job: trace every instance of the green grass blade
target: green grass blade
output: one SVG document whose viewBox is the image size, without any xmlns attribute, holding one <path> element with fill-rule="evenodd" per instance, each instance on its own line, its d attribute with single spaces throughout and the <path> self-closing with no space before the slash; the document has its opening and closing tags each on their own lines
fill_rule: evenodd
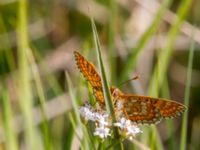
<svg viewBox="0 0 200 150">
<path fill-rule="evenodd" d="M 6 60 L 8 63 L 9 69 L 12 70 L 16 67 L 16 65 L 14 61 L 14 56 L 12 52 L 12 49 L 11 48 L 7 48 L 5 51 Z M 7 32 L 7 28 L 5 22 L 3 21 L 3 17 L 1 13 L 0 15 L 0 26 L 1 32 L 5 33 Z M 7 45 L 11 45 L 11 42 L 9 41 L 9 37 L 7 36 L 4 37 L 4 41 Z M 0 48 L 1 50 L 1 46 Z"/>
<path fill-rule="evenodd" d="M 63 144 L 63 149 L 70 150 L 71 149 L 72 141 L 73 143 L 74 131 L 72 126 L 71 123 L 68 129 L 68 131 L 64 138 L 65 140 L 64 144 L 63 142 L 64 146 Z"/>
<path fill-rule="evenodd" d="M 86 129 L 82 123 L 80 119 L 79 106 L 78 102 L 75 96 L 75 91 L 73 89 L 72 83 L 70 78 L 67 72 L 66 73 L 67 82 L 68 86 L 70 95 L 72 103 L 72 105 L 74 110 L 74 114 L 75 118 L 74 116 L 73 121 L 71 119 L 71 122 L 75 130 L 75 127 L 78 125 L 80 125 L 82 131 L 84 136 L 82 140 L 83 140 L 84 145 L 85 149 L 89 148 L 90 147 L 95 147 L 92 145 L 93 143 L 89 141 L 91 141 L 88 133 Z M 76 121 L 76 125 L 75 123 Z"/>
<path fill-rule="evenodd" d="M 135 67 L 137 59 L 140 53 L 150 39 L 153 35 L 153 34 L 156 30 L 160 24 L 160 23 L 162 20 L 163 15 L 165 12 L 166 8 L 168 8 L 171 4 L 172 0 L 165 0 L 163 4 L 162 4 L 155 17 L 155 18 L 150 26 L 141 38 L 136 47 L 136 48 L 133 49 L 127 62 L 124 68 L 120 77 L 120 82 L 118 83 L 124 82 L 122 81 L 127 80 L 128 77 L 129 79 L 129 75 Z"/>
<path fill-rule="evenodd" d="M 6 139 L 6 148 L 9 150 L 18 150 L 17 138 L 16 133 L 14 130 L 14 124 L 12 120 L 13 120 L 13 117 L 11 105 L 8 93 L 9 92 L 1 90 L 3 97 L 2 99 L 3 117 L 4 131 Z"/>
<path fill-rule="evenodd" d="M 110 70 L 111 74 L 111 82 L 112 84 L 116 83 L 116 56 L 115 39 L 115 34 L 117 30 L 116 28 L 118 27 L 116 26 L 117 20 L 117 1 L 115 0 L 110 0 L 109 3 L 110 12 L 109 15 L 108 34 L 108 51 L 110 63 L 109 62 L 109 67 L 111 71 Z"/>
<path fill-rule="evenodd" d="M 162 84 L 166 73 L 170 58 L 170 57 L 172 53 L 172 48 L 176 37 L 179 31 L 180 27 L 183 22 L 184 18 L 185 18 L 189 8 L 188 6 L 190 6 L 191 2 L 190 0 L 186 0 L 184 1 L 183 1 L 178 10 L 177 14 L 178 16 L 174 23 L 174 26 L 170 29 L 166 46 L 161 54 L 160 54 L 158 63 L 157 64 L 153 73 L 152 79 L 150 81 L 149 91 L 149 95 L 156 96 L 158 92 L 159 91 L 157 91 Z M 151 145 L 158 145 L 158 143 L 155 143 L 151 142 Z M 156 82 L 158 85 L 158 89 L 155 85 Z"/>
<path fill-rule="evenodd" d="M 101 78 L 102 82 L 104 97 L 106 105 L 106 108 L 108 112 L 110 115 L 111 117 L 112 115 L 112 120 L 115 122 L 116 121 L 113 103 L 112 100 L 109 88 L 106 77 L 105 70 L 104 68 L 102 59 L 101 54 L 101 49 L 99 40 L 95 24 L 93 18 L 91 18 L 92 29 L 93 31 L 93 36 L 95 43 L 96 50 L 98 63 L 100 71 Z M 114 128 L 114 132 L 115 140 L 119 140 L 120 139 L 119 132 L 117 128 Z M 123 145 L 120 141 L 118 145 L 114 147 L 117 149 L 123 149 Z"/>
<path fill-rule="evenodd" d="M 79 115 L 80 117 L 79 110 L 79 106 L 78 102 L 75 97 L 75 93 L 72 87 L 73 87 L 72 84 L 71 80 L 67 72 L 66 73 L 66 77 L 69 90 L 70 97 L 72 102 L 73 109 L 74 109 L 76 123 L 77 121 L 79 125 L 80 123 L 81 125 L 81 121 Z"/>
<path fill-rule="evenodd" d="M 180 5 L 180 6 L 177 12 L 177 16 L 178 16 L 174 22 L 174 23 L 169 32 L 167 42 L 165 47 L 159 56 L 159 61 L 154 70 L 152 78 L 150 81 L 149 92 L 150 95 L 156 95 L 157 92 L 155 84 L 157 82 L 159 86 L 157 87 L 159 87 L 162 85 L 163 81 L 164 78 L 167 71 L 167 70 L 171 55 L 172 55 L 173 45 L 175 41 L 176 37 L 179 32 L 179 30 L 185 18 L 190 7 L 189 7 L 192 1 L 190 0 L 184 0 Z"/>
<path fill-rule="evenodd" d="M 31 67 L 33 76 L 35 82 L 36 90 L 38 94 L 40 104 L 39 105 L 41 109 L 41 113 L 43 118 L 43 122 L 41 123 L 42 129 L 44 136 L 44 141 L 45 149 L 47 150 L 51 150 L 52 148 L 52 143 L 49 129 L 47 115 L 45 111 L 45 101 L 46 97 L 45 99 L 44 89 L 42 85 L 42 83 L 39 73 L 38 67 L 35 61 L 31 50 L 28 50 L 27 53 L 30 63 L 30 66 L 34 66 L 35 67 Z"/>
<path fill-rule="evenodd" d="M 68 148 L 71 149 L 71 147 L 73 140 L 74 135 L 76 135 L 76 136 L 80 142 L 80 146 L 83 150 L 84 148 L 84 146 L 82 142 L 81 143 L 81 138 L 79 134 L 77 133 L 76 129 L 77 125 L 75 119 L 72 114 L 71 112 L 69 113 L 68 114 L 69 118 L 71 125 L 71 126 L 73 130 L 71 131 L 73 131 L 73 135 L 69 135 L 72 136 L 67 138 L 71 138 L 67 141 L 68 145 Z M 69 143 L 70 142 L 72 143 Z"/>
<path fill-rule="evenodd" d="M 100 44 L 97 33 L 95 24 L 93 19 L 91 19 L 93 32 L 93 36 L 95 41 L 95 45 L 97 54 L 97 58 L 100 71 L 101 78 L 103 87 L 104 96 L 106 105 L 106 110 L 107 108 L 108 113 L 114 117 L 113 115 L 114 113 L 114 109 L 111 96 L 109 89 L 108 83 L 106 77 L 105 70 L 104 68 L 102 59 L 100 49 L 101 51 Z"/>
<path fill-rule="evenodd" d="M 175 134 L 175 130 L 173 122 L 173 120 L 167 120 L 166 125 L 167 126 L 166 131 L 167 135 L 169 138 L 169 144 L 167 146 L 168 149 L 172 150 L 176 150 L 177 148 L 177 142 Z M 165 79 L 162 87 L 161 90 L 162 97 L 164 97 L 168 99 L 172 99 L 170 97 L 170 93 L 168 84 L 167 77 Z"/>
<path fill-rule="evenodd" d="M 28 48 L 29 50 L 28 32 L 27 25 L 28 27 L 27 20 L 27 12 L 28 2 L 25 0 L 20 0 L 19 2 L 18 27 L 18 32 L 17 36 L 18 42 L 18 50 L 19 70 L 18 83 L 19 89 L 18 87 L 19 100 L 23 116 L 24 116 L 25 132 L 25 139 L 30 149 L 37 149 L 38 147 L 37 139 L 32 116 L 32 98 L 30 78 L 28 62 L 27 53 Z"/>
<path fill-rule="evenodd" d="M 172 52 L 173 45 L 175 41 L 176 37 L 179 32 L 180 27 L 183 22 L 183 21 L 186 16 L 189 9 L 190 3 L 191 5 L 191 0 L 186 0 L 181 2 L 179 9 L 178 7 L 177 16 L 178 16 L 175 21 L 169 32 L 167 41 L 166 46 L 162 52 L 160 53 L 158 62 L 154 70 L 152 78 L 150 81 L 149 91 L 149 95 L 153 96 L 157 96 L 158 91 L 161 86 L 163 83 L 164 78 L 167 71 L 167 69 Z M 158 143 L 160 143 L 154 140 L 152 140 L 156 142 L 151 142 L 151 146 L 155 147 L 156 144 L 159 150 L 159 148 L 160 148 Z M 159 86 L 155 86 L 156 83 Z M 155 131 L 156 130 L 152 131 L 155 132 Z"/>
<path fill-rule="evenodd" d="M 150 145 L 151 149 L 160 150 L 164 150 L 164 148 L 162 144 L 161 138 L 159 134 L 156 126 L 154 126 L 150 129 L 152 129 L 151 132 Z"/>
<path fill-rule="evenodd" d="M 53 75 L 55 74 L 48 74 L 46 77 L 49 88 L 52 88 L 53 92 L 53 94 L 58 95 L 62 94 L 63 92 L 62 88 L 59 84 L 55 76 Z M 50 72 L 50 69 L 46 67 L 46 64 L 42 63 L 40 63 L 40 66 L 42 69 L 43 70 L 46 72 Z M 38 52 L 36 51 L 34 51 L 34 55 L 35 55 L 37 60 L 39 60 L 39 62 L 42 62 L 42 58 Z"/>
<path fill-rule="evenodd" d="M 191 46 L 189 54 L 188 64 L 187 77 L 186 85 L 185 89 L 184 104 L 189 107 L 190 90 L 191 84 L 192 68 L 193 64 L 194 52 L 194 41 L 193 39 Z M 186 146 L 187 140 L 186 142 L 187 136 L 187 132 L 188 116 L 188 111 L 186 111 L 183 116 L 183 120 L 182 124 L 181 133 L 180 150 L 184 150 L 187 149 L 187 144 Z"/>
</svg>

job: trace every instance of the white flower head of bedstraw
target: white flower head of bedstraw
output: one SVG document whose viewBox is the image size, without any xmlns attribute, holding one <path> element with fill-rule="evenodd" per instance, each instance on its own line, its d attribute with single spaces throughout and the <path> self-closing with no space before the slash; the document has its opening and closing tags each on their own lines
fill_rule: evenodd
<svg viewBox="0 0 200 150">
<path fill-rule="evenodd" d="M 81 116 L 85 118 L 87 120 L 88 120 L 92 121 L 96 123 L 96 127 L 95 130 L 94 135 L 98 136 L 103 139 L 106 138 L 112 134 L 110 134 L 110 130 L 109 126 L 110 128 L 109 116 L 108 114 L 102 111 L 94 111 L 91 107 L 91 106 L 87 104 L 88 105 L 83 106 L 79 109 Z"/>
<path fill-rule="evenodd" d="M 106 137 L 111 136 L 110 132 L 110 128 L 103 126 L 99 126 L 101 127 L 96 127 L 95 130 L 94 135 L 98 136 L 103 139 L 104 138 L 108 138 Z"/>
<path fill-rule="evenodd" d="M 142 132 L 139 127 L 133 124 L 132 123 L 131 121 L 125 118 L 121 118 L 119 122 L 115 123 L 114 122 L 114 126 L 119 127 L 121 131 L 121 133 L 125 133 L 125 136 L 129 138 L 131 140 L 134 136 L 135 138 L 135 135 L 141 132 Z"/>
<path fill-rule="evenodd" d="M 105 111 L 101 110 L 95 111 L 88 103 L 87 105 L 80 107 L 79 111 L 80 111 L 81 116 L 85 118 L 87 120 L 91 120 L 89 121 L 95 122 L 96 127 L 94 133 L 95 136 L 98 136 L 103 139 L 109 137 L 107 136 L 111 136 L 111 129 L 112 125 L 111 123 L 111 119 L 107 113 Z M 114 123 L 114 126 L 119 127 L 121 131 L 122 135 L 123 134 L 125 133 L 125 137 L 132 138 L 138 133 L 142 132 L 141 131 L 136 125 L 133 125 L 131 121 L 124 118 L 121 118 L 119 121 L 119 122 Z"/>
<path fill-rule="evenodd" d="M 87 106 L 82 106 L 79 110 L 80 113 L 82 117 L 83 117 L 87 120 L 95 121 L 95 115 L 92 109 L 86 105 Z"/>
</svg>

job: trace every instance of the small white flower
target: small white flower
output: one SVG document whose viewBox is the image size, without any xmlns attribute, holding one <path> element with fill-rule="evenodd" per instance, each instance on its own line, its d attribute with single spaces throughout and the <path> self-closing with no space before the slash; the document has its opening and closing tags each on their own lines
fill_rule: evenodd
<svg viewBox="0 0 200 150">
<path fill-rule="evenodd" d="M 100 137 L 101 138 L 106 138 L 112 134 L 109 133 L 110 129 L 108 128 L 103 126 L 99 126 L 101 127 L 96 128 L 94 134 L 95 135 Z"/>
<path fill-rule="evenodd" d="M 84 106 L 83 106 L 79 109 L 81 116 L 88 120 L 95 122 L 98 122 L 100 126 L 107 126 L 109 125 L 108 121 L 108 117 L 109 115 L 105 113 L 96 112 L 89 106 L 91 105 L 86 105 Z"/>
<path fill-rule="evenodd" d="M 123 132 L 125 132 L 127 137 L 129 137 L 131 139 L 137 134 L 141 132 L 140 128 L 139 128 L 131 123 L 131 121 L 124 118 L 121 118 L 120 122 L 114 123 L 114 127 L 115 126 L 119 127 L 122 131 Z"/>
<path fill-rule="evenodd" d="M 79 109 L 81 116 L 83 116 L 85 119 L 95 121 L 95 117 L 94 113 L 89 107 L 83 106 Z"/>
<path fill-rule="evenodd" d="M 105 114 L 95 113 L 95 117 L 97 122 L 98 122 L 100 126 L 108 126 L 109 124 L 107 120 L 108 120 L 108 114 Z"/>
<path fill-rule="evenodd" d="M 105 111 L 101 110 L 93 110 L 91 106 L 92 105 L 86 104 L 88 105 L 83 106 L 79 109 L 81 116 L 82 116 L 86 119 L 92 121 L 96 123 L 96 127 L 95 130 L 94 135 L 98 136 L 103 139 L 104 138 L 108 138 L 106 137 L 111 136 L 110 129 L 111 131 L 110 127 L 112 126 L 111 124 L 111 120 L 109 120 L 109 116 Z M 141 131 L 136 125 L 132 124 L 131 120 L 125 119 L 127 118 L 122 117 L 119 121 L 119 122 L 114 123 L 114 126 L 119 127 L 121 131 L 121 134 L 130 139 L 131 139 L 137 134 L 141 132 Z"/>
<path fill-rule="evenodd" d="M 128 135 L 133 136 L 141 132 L 140 128 L 138 128 L 138 127 L 134 125 L 131 125 L 126 128 L 127 130 L 127 135 L 130 136 Z"/>
<path fill-rule="evenodd" d="M 114 126 L 121 128 L 119 129 L 124 129 L 131 125 L 131 121 L 126 119 L 124 117 L 120 119 L 120 122 L 114 123 Z"/>
</svg>

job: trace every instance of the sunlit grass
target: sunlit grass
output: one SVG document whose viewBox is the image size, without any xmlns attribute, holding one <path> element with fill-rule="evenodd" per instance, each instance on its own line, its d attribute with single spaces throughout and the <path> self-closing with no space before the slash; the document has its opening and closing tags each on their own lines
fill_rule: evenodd
<svg viewBox="0 0 200 150">
<path fill-rule="evenodd" d="M 133 69 L 134 69 L 139 56 L 140 56 L 142 49 L 147 45 L 149 41 L 156 31 L 162 20 L 162 18 L 167 8 L 171 6 L 172 0 L 166 0 L 161 6 L 155 16 L 154 19 L 151 24 L 146 31 L 142 36 L 138 42 L 138 45 L 137 43 L 136 48 L 132 49 L 131 53 L 129 58 L 127 59 L 126 64 L 123 69 L 121 73 L 120 80 L 121 83 L 123 80 L 127 80 L 128 77 L 129 79 L 129 75 Z"/>
<path fill-rule="evenodd" d="M 188 63 L 187 78 L 185 90 L 184 100 L 184 104 L 188 107 L 188 111 L 184 114 L 183 119 L 182 127 L 181 129 L 181 133 L 180 150 L 185 150 L 188 145 L 186 144 L 187 138 L 187 134 L 189 133 L 187 133 L 188 117 L 188 112 L 190 107 L 189 106 L 190 90 L 191 86 L 192 72 L 193 61 L 194 55 L 194 41 L 193 39 L 190 49 Z M 193 32 L 195 32 L 194 30 Z"/>
<path fill-rule="evenodd" d="M 38 94 L 40 104 L 39 105 L 41 109 L 41 112 L 43 120 L 42 125 L 42 129 L 44 140 L 45 149 L 47 150 L 51 150 L 52 148 L 52 141 L 50 137 L 50 134 L 48 122 L 47 115 L 45 111 L 45 101 L 46 99 L 44 90 L 41 79 L 39 75 L 39 71 L 36 63 L 33 56 L 32 51 L 31 52 L 28 48 L 27 54 L 29 59 L 30 64 L 32 64 L 31 68 L 32 68 L 33 79 L 34 79 L 37 92 L 37 96 Z"/>
<path fill-rule="evenodd" d="M 158 96 L 159 90 L 164 81 L 164 79 L 166 75 L 167 69 L 169 65 L 170 59 L 172 55 L 173 50 L 173 46 L 181 25 L 182 24 L 184 19 L 186 16 L 189 9 L 188 5 L 189 7 L 191 3 L 191 1 L 190 0 L 187 0 L 183 1 L 179 8 L 177 12 L 177 14 L 179 17 L 174 21 L 174 25 L 171 28 L 168 34 L 168 39 L 165 47 L 163 51 L 159 54 L 157 66 L 156 64 L 152 77 L 150 81 L 149 91 L 149 95 L 154 96 Z M 159 137 L 152 136 L 153 143 L 152 141 L 151 144 L 151 145 L 154 149 L 156 145 L 157 147 L 158 145 L 158 149 L 161 149 L 161 144 L 162 143 L 158 142 Z M 154 127 L 153 132 L 157 132 L 157 131 Z M 153 135 L 156 135 L 156 133 L 153 133 Z"/>
<path fill-rule="evenodd" d="M 17 150 L 19 148 L 17 142 L 17 138 L 16 131 L 14 129 L 13 117 L 13 113 L 11 107 L 9 96 L 7 91 L 3 91 L 2 89 L 1 93 L 2 91 L 2 103 L 1 103 L 4 109 L 3 112 L 3 122 L 4 128 L 6 132 L 5 132 L 6 148 L 12 150 Z"/>
<path fill-rule="evenodd" d="M 101 48 L 97 32 L 95 24 L 93 18 L 91 18 L 92 29 L 93 31 L 93 36 L 95 43 L 96 50 L 97 54 L 97 58 L 100 71 L 101 78 L 102 82 L 103 91 L 105 100 L 106 108 L 106 109 L 108 112 L 111 117 L 112 115 L 113 122 L 117 121 L 116 120 L 115 115 L 114 108 L 111 96 L 108 83 L 107 80 L 105 71 L 101 55 Z M 116 143 L 120 142 L 118 143 L 120 144 L 115 145 L 115 149 L 123 149 L 123 147 L 122 143 L 117 140 L 120 140 L 119 132 L 117 128 L 114 128 L 114 138 L 115 138 L 113 142 Z"/>
<path fill-rule="evenodd" d="M 25 137 L 26 141 L 32 150 L 33 149 L 37 149 L 39 145 L 38 144 L 36 135 L 36 131 L 34 126 L 32 110 L 33 103 L 32 102 L 32 98 L 31 85 L 30 80 L 31 82 L 29 68 L 28 55 L 27 55 L 30 48 L 29 46 L 28 31 L 27 27 L 28 21 L 27 22 L 28 17 L 27 14 L 28 4 L 26 0 L 20 0 L 19 3 L 18 12 L 19 10 L 18 19 L 18 30 L 17 34 L 18 40 L 18 51 L 19 67 L 19 71 L 18 78 L 21 79 L 17 81 L 18 89 L 19 103 L 21 107 L 22 113 L 24 117 L 25 131 Z"/>
</svg>

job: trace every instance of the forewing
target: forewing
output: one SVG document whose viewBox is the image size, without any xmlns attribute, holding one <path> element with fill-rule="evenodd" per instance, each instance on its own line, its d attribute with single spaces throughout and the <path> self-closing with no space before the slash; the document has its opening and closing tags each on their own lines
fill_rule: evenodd
<svg viewBox="0 0 200 150">
<path fill-rule="evenodd" d="M 148 97 L 144 96 L 132 95 L 122 95 L 120 99 L 123 99 L 124 101 L 124 110 L 125 114 L 128 118 L 129 119 L 133 121 L 133 122 L 140 123 L 154 124 L 160 122 L 162 118 L 171 118 L 175 117 L 179 115 L 183 112 L 185 111 L 186 107 L 183 105 L 174 101 L 172 101 L 164 99 Z"/>
<path fill-rule="evenodd" d="M 76 61 L 78 67 L 80 71 L 89 82 L 91 85 L 93 89 L 94 93 L 95 96 L 97 100 L 101 103 L 105 102 L 104 101 L 104 99 L 103 95 L 101 79 L 95 68 L 93 64 L 89 62 L 79 53 L 75 51 L 74 54 Z"/>
</svg>

